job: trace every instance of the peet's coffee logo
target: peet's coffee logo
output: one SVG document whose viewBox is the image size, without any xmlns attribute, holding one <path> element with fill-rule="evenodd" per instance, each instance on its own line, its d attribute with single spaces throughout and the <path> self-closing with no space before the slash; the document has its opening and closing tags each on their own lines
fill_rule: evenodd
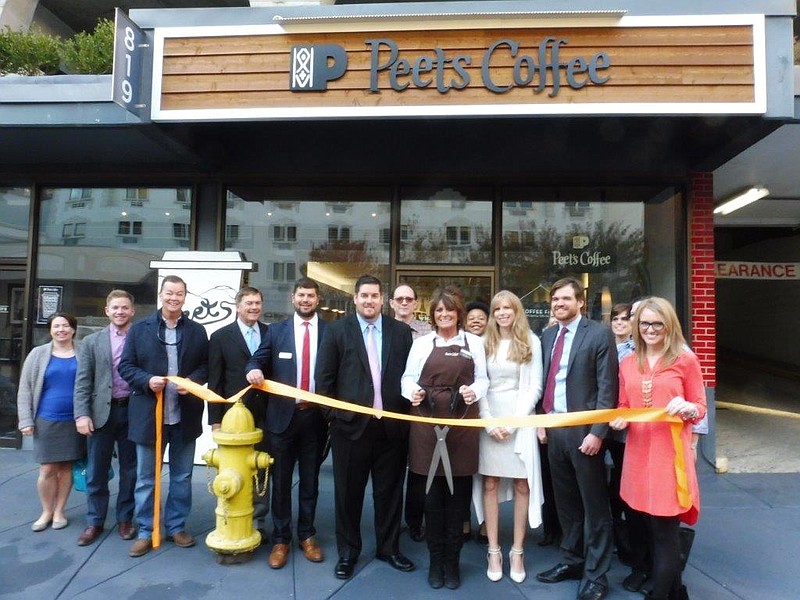
<svg viewBox="0 0 800 600">
<path fill-rule="evenodd" d="M 552 250 L 552 266 L 556 267 L 577 266 L 584 267 L 588 269 L 601 270 L 606 267 L 610 267 L 612 263 L 612 258 L 611 254 L 606 254 L 599 251 L 567 252 L 563 253 L 558 250 Z"/>
<path fill-rule="evenodd" d="M 589 57 L 577 56 L 562 62 L 559 50 L 568 44 L 568 40 L 554 37 L 547 37 L 541 41 L 533 54 L 522 53 L 519 41 L 505 38 L 493 42 L 479 58 L 481 85 L 493 93 L 502 94 L 517 88 L 530 87 L 534 93 L 541 93 L 549 82 L 552 86 L 549 97 L 557 96 L 562 85 L 561 73 L 570 88 L 577 90 L 589 84 L 604 85 L 611 77 L 605 73 L 612 65 L 607 52 L 598 52 Z M 402 55 L 396 41 L 386 38 L 364 40 L 370 52 L 370 93 L 380 93 L 381 84 L 386 81 L 391 89 L 401 92 L 411 87 L 419 89 L 434 88 L 440 93 L 463 89 L 472 84 L 472 76 L 468 68 L 473 66 L 474 57 L 466 54 L 447 55 L 442 48 L 434 47 L 432 53 L 413 56 Z M 294 92 L 309 91 L 325 91 L 328 82 L 341 78 L 346 72 L 348 60 L 347 52 L 338 44 L 294 46 L 291 53 L 290 88 Z M 510 75 L 500 76 L 497 65 L 512 62 Z"/>
</svg>

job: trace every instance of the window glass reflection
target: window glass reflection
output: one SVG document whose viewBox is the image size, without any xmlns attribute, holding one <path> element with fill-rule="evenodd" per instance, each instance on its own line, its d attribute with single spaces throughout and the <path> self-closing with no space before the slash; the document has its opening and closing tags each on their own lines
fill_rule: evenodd
<svg viewBox="0 0 800 600">
<path fill-rule="evenodd" d="M 310 190 L 258 188 L 233 188 L 227 193 L 226 212 L 226 234 L 237 232 L 235 240 L 225 236 L 225 248 L 244 252 L 247 259 L 258 264 L 257 270 L 248 274 L 249 284 L 261 290 L 264 295 L 264 321 L 276 322 L 293 314 L 290 296 L 295 282 L 299 277 L 308 276 L 321 284 L 320 317 L 332 320 L 351 311 L 355 280 L 363 274 L 374 274 L 385 284 L 385 293 L 390 292 L 389 271 L 390 192 L 384 189 Z"/>
</svg>

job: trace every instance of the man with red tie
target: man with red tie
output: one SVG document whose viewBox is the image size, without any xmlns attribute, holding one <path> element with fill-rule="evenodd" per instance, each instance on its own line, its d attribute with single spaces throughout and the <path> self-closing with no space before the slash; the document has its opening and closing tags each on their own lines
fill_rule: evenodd
<svg viewBox="0 0 800 600">
<path fill-rule="evenodd" d="M 608 431 L 606 424 L 539 429 L 540 442 L 548 444 L 547 455 L 551 470 L 556 507 L 563 532 L 561 561 L 554 567 L 537 575 L 538 581 L 554 583 L 569 579 L 582 580 L 577 596 L 578 600 L 601 600 L 609 594 L 606 574 L 609 569 L 613 546 L 613 529 L 608 497 L 603 451 L 603 441 Z M 552 311 L 558 325 L 547 329 L 542 333 L 544 391 L 538 412 L 550 414 L 615 408 L 618 400 L 618 362 L 614 337 L 609 327 L 581 316 L 581 310 L 585 304 L 583 287 L 577 279 L 565 278 L 556 282 L 550 290 Z"/>
<path fill-rule="evenodd" d="M 272 487 L 273 546 L 269 559 L 270 568 L 279 569 L 286 565 L 292 537 L 292 513 L 291 500 L 293 471 L 297 463 L 299 474 L 297 537 L 306 559 L 313 562 L 323 562 L 323 553 L 316 540 L 315 517 L 318 494 L 318 481 L 321 459 L 327 435 L 327 426 L 318 405 L 301 400 L 274 395 L 269 395 L 265 425 L 269 438 L 269 452 L 275 461 L 271 469 Z M 291 317 L 270 326 L 258 349 L 247 364 L 247 382 L 257 385 L 268 379 L 314 392 L 315 388 L 313 376 L 319 344 L 323 337 L 326 323 L 316 314 L 320 299 L 319 284 L 308 278 L 301 278 L 296 282 L 291 298 L 296 313 Z"/>
</svg>

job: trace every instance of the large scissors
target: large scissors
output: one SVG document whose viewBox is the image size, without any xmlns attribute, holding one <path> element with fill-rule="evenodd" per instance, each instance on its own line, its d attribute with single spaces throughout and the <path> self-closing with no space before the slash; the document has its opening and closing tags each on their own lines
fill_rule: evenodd
<svg viewBox="0 0 800 600">
<path fill-rule="evenodd" d="M 434 430 L 437 440 L 434 449 L 426 483 L 426 495 L 429 491 L 439 465 L 441 463 L 449 489 L 452 495 L 454 491 L 452 468 L 446 443 L 446 438 L 451 426 L 444 426 L 434 425 Z M 461 394 L 457 390 L 453 390 L 452 397 L 449 408 L 449 414 L 452 419 Z M 426 395 L 432 416 L 434 408 L 434 401 L 429 390 L 426 390 Z"/>
</svg>

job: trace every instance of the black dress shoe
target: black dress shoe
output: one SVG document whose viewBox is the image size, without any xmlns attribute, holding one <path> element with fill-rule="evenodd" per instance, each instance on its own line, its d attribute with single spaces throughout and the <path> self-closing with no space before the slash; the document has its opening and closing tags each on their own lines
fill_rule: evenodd
<svg viewBox="0 0 800 600">
<path fill-rule="evenodd" d="M 408 525 L 409 536 L 413 542 L 420 542 L 424 541 L 425 537 L 425 529 L 422 525 L 416 526 Z"/>
<path fill-rule="evenodd" d="M 337 579 L 341 579 L 345 580 L 351 578 L 353 574 L 356 561 L 356 559 L 340 558 L 336 565 L 335 570 L 335 576 Z"/>
<path fill-rule="evenodd" d="M 588 581 L 580 591 L 577 597 L 577 600 L 603 600 L 608 594 L 608 587 L 601 583 L 594 581 Z"/>
<path fill-rule="evenodd" d="M 568 579 L 581 580 L 583 572 L 583 564 L 570 565 L 559 563 L 554 567 L 546 571 L 540 573 L 536 575 L 536 579 L 541 582 L 548 583 L 557 583 Z"/>
<path fill-rule="evenodd" d="M 628 591 L 635 592 L 639 592 L 642 588 L 648 578 L 647 572 L 634 570 L 623 580 L 623 588 Z"/>
<path fill-rule="evenodd" d="M 413 563 L 406 557 L 400 553 L 398 553 L 391 555 L 384 555 L 380 554 L 376 555 L 377 559 L 387 563 L 392 567 L 400 571 L 406 572 L 413 571 L 415 567 Z"/>
</svg>

